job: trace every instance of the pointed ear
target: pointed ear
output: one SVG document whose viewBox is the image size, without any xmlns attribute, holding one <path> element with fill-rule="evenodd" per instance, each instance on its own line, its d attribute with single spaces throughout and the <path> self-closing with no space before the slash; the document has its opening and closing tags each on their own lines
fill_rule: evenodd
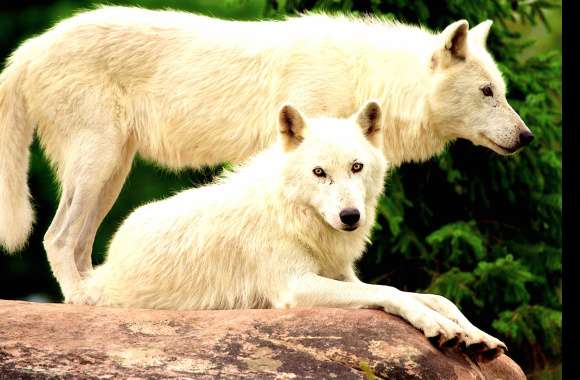
<svg viewBox="0 0 580 380">
<path fill-rule="evenodd" d="M 284 105 L 279 113 L 279 134 L 285 151 L 289 151 L 298 147 L 303 140 L 303 133 L 305 125 L 304 119 L 298 110 L 290 105 Z"/>
<path fill-rule="evenodd" d="M 436 52 L 433 58 L 434 63 L 440 63 L 445 67 L 458 60 L 464 60 L 467 55 L 468 22 L 465 20 L 461 20 L 453 23 L 446 27 L 440 35 L 442 40 L 443 45 L 439 52 Z"/>
<path fill-rule="evenodd" d="M 357 115 L 357 123 L 361 128 L 365 136 L 375 147 L 381 147 L 383 142 L 382 135 L 382 117 L 380 105 L 375 101 L 370 101 L 360 109 Z"/>
<path fill-rule="evenodd" d="M 493 22 L 492 20 L 487 20 L 482 22 L 470 30 L 469 31 L 469 39 L 485 47 L 488 35 Z"/>
</svg>

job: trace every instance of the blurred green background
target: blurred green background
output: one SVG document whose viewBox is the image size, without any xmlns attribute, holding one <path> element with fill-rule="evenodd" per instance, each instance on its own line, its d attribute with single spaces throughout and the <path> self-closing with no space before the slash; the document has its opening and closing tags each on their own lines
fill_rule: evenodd
<svg viewBox="0 0 580 380">
<path fill-rule="evenodd" d="M 488 44 L 508 82 L 509 100 L 537 136 L 532 145 L 513 157 L 502 157 L 464 141 L 457 142 L 441 156 L 423 164 L 406 164 L 394 172 L 387 183 L 387 191 L 380 203 L 378 220 L 371 247 L 360 263 L 361 277 L 368 282 L 391 285 L 406 290 L 439 293 L 454 301 L 474 323 L 507 343 L 512 357 L 533 377 L 548 379 L 561 378 L 561 156 L 561 10 L 559 1 L 489 1 L 451 0 L 443 8 L 425 0 L 307 0 L 146 0 L 142 1 L 108 1 L 107 4 L 132 4 L 155 9 L 171 8 L 203 13 L 217 17 L 247 20 L 281 17 L 312 9 L 360 13 L 381 13 L 405 22 L 418 23 L 441 30 L 452 21 L 465 18 L 473 25 L 488 18 L 495 21 Z M 55 212 L 57 204 L 57 185 L 36 140 L 33 145 L 29 181 L 37 213 L 37 224 L 27 248 L 15 256 L 0 255 L 0 298 L 58 302 L 62 297 L 48 267 L 41 239 Z M 172 173 L 138 159 L 120 197 L 100 228 L 94 248 L 93 259 L 95 264 L 102 262 L 108 239 L 129 211 L 147 201 L 163 197 L 194 184 L 209 182 L 221 168 Z M 0 4 L 0 56 L 3 61 L 20 42 L 79 10 L 94 7 L 98 2 L 86 0 L 64 0 L 50 1 L 20 0 Z"/>
</svg>

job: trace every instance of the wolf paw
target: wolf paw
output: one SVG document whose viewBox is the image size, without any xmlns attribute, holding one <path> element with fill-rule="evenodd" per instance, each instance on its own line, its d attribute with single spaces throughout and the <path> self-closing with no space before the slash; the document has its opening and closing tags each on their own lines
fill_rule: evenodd
<svg viewBox="0 0 580 380">
<path fill-rule="evenodd" d="M 64 298 L 64 303 L 70 304 L 85 305 L 95 305 L 97 300 L 96 301 L 96 297 L 86 293 L 82 290 L 76 289 L 72 291 L 67 293 Z"/>
<path fill-rule="evenodd" d="M 466 352 L 472 359 L 482 362 L 487 362 L 496 358 L 507 351 L 507 347 L 503 342 L 480 330 L 475 329 L 475 330 L 468 331 L 465 337 L 465 341 L 461 346 L 462 351 Z"/>
<path fill-rule="evenodd" d="M 461 327 L 443 316 L 442 320 L 438 318 L 435 322 L 436 327 L 433 327 L 422 330 L 433 345 L 441 349 L 458 349 L 466 354 L 473 360 L 479 362 L 488 362 L 496 358 L 507 351 L 507 346 L 501 341 L 479 330 L 465 330 Z"/>
<path fill-rule="evenodd" d="M 454 322 L 437 313 L 428 310 L 423 316 L 413 323 L 414 326 L 423 331 L 426 337 L 436 346 L 440 348 L 454 348 L 464 342 L 464 332 L 460 326 Z"/>
<path fill-rule="evenodd" d="M 441 349 L 458 349 L 464 352 L 474 360 L 480 362 L 488 362 L 496 358 L 507 351 L 506 345 L 500 340 L 489 335 L 478 329 L 465 329 L 456 323 L 436 312 L 429 312 L 424 314 L 413 323 L 418 328 L 423 332 L 433 345 Z"/>
</svg>

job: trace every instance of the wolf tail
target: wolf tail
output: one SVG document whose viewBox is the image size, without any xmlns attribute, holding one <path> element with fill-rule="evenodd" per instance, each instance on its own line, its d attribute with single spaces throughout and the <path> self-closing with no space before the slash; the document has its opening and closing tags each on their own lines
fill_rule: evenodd
<svg viewBox="0 0 580 380">
<path fill-rule="evenodd" d="M 14 252 L 23 248 L 27 241 L 31 231 L 34 220 L 34 213 L 31 203 L 27 181 L 29 162 L 29 148 L 32 142 L 34 128 L 28 119 L 26 105 L 21 86 L 27 67 L 26 60 L 18 59 L 19 48 L 8 62 L 5 69 L 0 75 L 0 246 L 4 247 L 8 252 Z"/>
</svg>

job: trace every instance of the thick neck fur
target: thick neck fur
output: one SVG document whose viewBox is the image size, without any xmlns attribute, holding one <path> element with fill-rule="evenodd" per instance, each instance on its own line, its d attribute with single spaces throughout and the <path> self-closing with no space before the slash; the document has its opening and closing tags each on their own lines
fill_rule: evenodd
<svg viewBox="0 0 580 380">
<path fill-rule="evenodd" d="M 388 21 L 371 18 L 362 19 L 344 16 L 311 15 L 289 20 L 302 25 L 303 34 L 316 26 L 318 34 L 305 36 L 313 44 L 332 45 L 335 50 L 341 52 L 344 62 L 350 62 L 350 74 L 355 82 L 353 90 L 354 95 L 353 103 L 358 106 L 371 99 L 375 99 L 381 103 L 384 118 L 385 144 L 384 149 L 385 157 L 395 166 L 412 161 L 424 161 L 440 153 L 444 149 L 447 139 L 440 135 L 437 126 L 430 117 L 429 106 L 429 97 L 434 75 L 431 65 L 431 60 L 440 43 L 438 36 L 427 30 L 421 28 Z M 341 46 L 349 46 L 343 50 Z"/>
<path fill-rule="evenodd" d="M 384 152 L 385 156 L 392 165 L 396 167 L 405 162 L 420 162 L 425 161 L 441 153 L 445 147 L 447 142 L 443 137 L 439 136 L 432 123 L 425 117 L 423 121 L 417 120 L 407 120 L 391 115 L 385 116 L 385 125 L 389 127 L 384 130 L 385 143 Z"/>
<path fill-rule="evenodd" d="M 360 96 L 359 104 L 372 97 L 380 101 L 384 118 L 384 153 L 391 165 L 398 166 L 405 162 L 421 162 L 441 153 L 448 141 L 439 133 L 440 129 L 432 118 L 429 108 L 429 97 L 434 75 L 431 65 L 431 58 L 438 45 L 438 39 L 430 32 L 417 27 L 388 22 L 375 21 L 365 24 L 369 36 L 368 47 L 375 52 L 375 59 L 362 61 L 358 65 L 368 78 L 378 78 L 375 80 L 361 81 L 357 92 Z"/>
</svg>

